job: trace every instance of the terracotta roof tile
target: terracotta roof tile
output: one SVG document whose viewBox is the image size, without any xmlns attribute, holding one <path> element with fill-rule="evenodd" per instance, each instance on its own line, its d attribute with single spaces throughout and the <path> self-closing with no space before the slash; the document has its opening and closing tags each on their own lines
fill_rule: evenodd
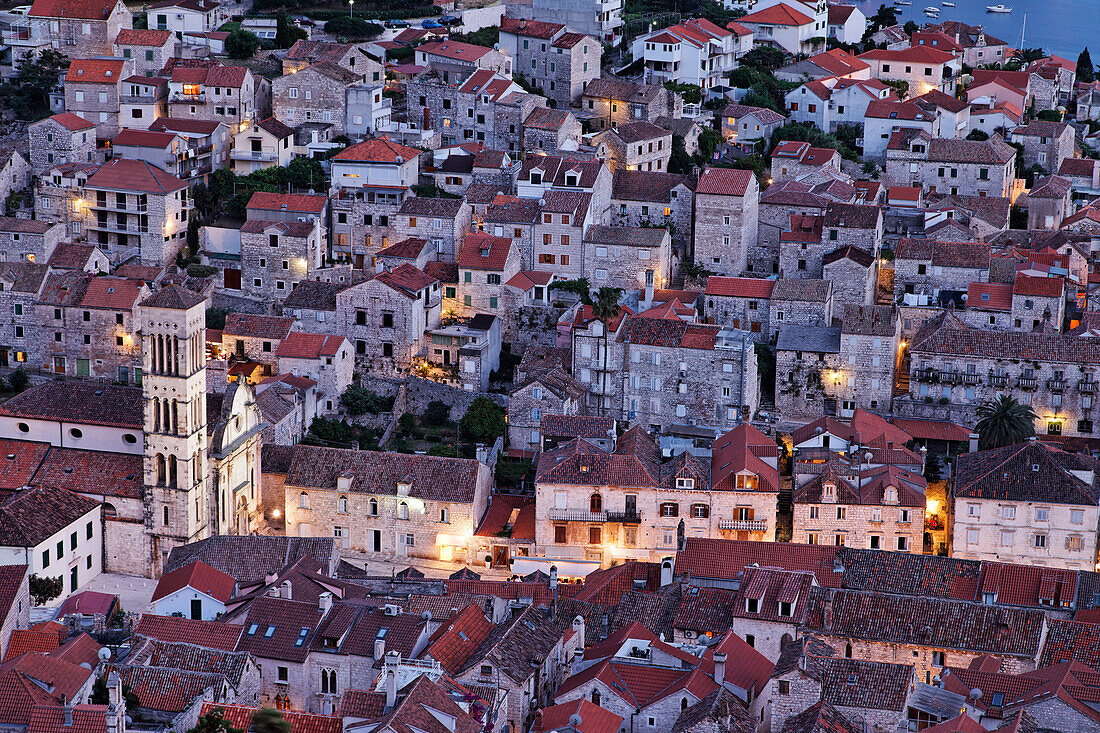
<svg viewBox="0 0 1100 733">
<path fill-rule="evenodd" d="M 213 568 L 198 560 L 186 566 L 162 575 L 152 596 L 151 601 L 156 601 L 187 587 L 192 588 L 226 604 L 235 591 L 236 582 L 232 577 Z"/>
</svg>

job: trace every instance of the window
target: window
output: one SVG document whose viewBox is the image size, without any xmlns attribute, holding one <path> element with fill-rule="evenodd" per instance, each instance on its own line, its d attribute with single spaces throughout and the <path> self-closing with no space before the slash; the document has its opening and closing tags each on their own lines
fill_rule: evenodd
<svg viewBox="0 0 1100 733">
<path fill-rule="evenodd" d="M 1084 518 L 1084 514 L 1083 510 L 1071 510 L 1070 515 L 1070 520 L 1071 524 L 1083 524 Z"/>
<path fill-rule="evenodd" d="M 307 492 L 301 492 L 299 498 L 299 508 L 304 509 L 310 509 L 309 497 Z"/>
<path fill-rule="evenodd" d="M 846 507 L 836 507 L 836 516 L 837 520 L 846 520 Z"/>
<path fill-rule="evenodd" d="M 980 534 L 979 529 L 971 528 L 967 529 L 966 536 L 966 540 L 967 544 L 979 544 Z"/>
<path fill-rule="evenodd" d="M 404 520 L 409 520 L 409 510 L 407 502 L 401 501 L 398 506 L 398 518 Z"/>
<path fill-rule="evenodd" d="M 819 519 L 819 511 L 820 507 L 816 506 L 809 506 L 809 519 Z"/>
<path fill-rule="evenodd" d="M 1035 512 L 1035 521 L 1044 522 L 1049 521 L 1049 508 L 1045 507 L 1036 507 Z"/>
<path fill-rule="evenodd" d="M 1038 549 L 1045 549 L 1047 546 L 1047 534 L 1034 534 L 1034 547 Z"/>
<path fill-rule="evenodd" d="M 566 543 L 567 539 L 567 527 L 564 525 L 555 525 L 554 529 L 555 531 L 555 543 L 560 544 Z"/>
<path fill-rule="evenodd" d="M 348 513 L 348 500 L 346 496 L 340 496 L 338 499 L 338 507 L 337 511 L 340 513 Z"/>
<path fill-rule="evenodd" d="M 897 539 L 897 551 L 908 551 L 908 538 L 904 536 L 898 536 Z"/>
<path fill-rule="evenodd" d="M 1009 520 L 1015 519 L 1016 511 L 1016 507 L 1013 505 L 1003 505 L 1002 508 L 1002 518 Z"/>
<path fill-rule="evenodd" d="M 665 517 L 674 517 L 678 516 L 678 503 L 666 502 L 660 505 L 660 516 Z"/>
<path fill-rule="evenodd" d="M 790 681 L 786 680 L 778 680 L 778 694 L 783 695 L 790 695 Z"/>
</svg>

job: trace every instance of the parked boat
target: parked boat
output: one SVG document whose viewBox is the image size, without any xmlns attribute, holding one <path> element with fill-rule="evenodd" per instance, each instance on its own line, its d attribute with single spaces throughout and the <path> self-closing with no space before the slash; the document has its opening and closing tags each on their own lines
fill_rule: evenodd
<svg viewBox="0 0 1100 733">
<path fill-rule="evenodd" d="M 956 3 L 954 2 L 943 2 L 941 3 L 943 7 L 948 7 L 952 8 L 956 7 Z"/>
<path fill-rule="evenodd" d="M 937 16 L 942 11 L 939 7 L 929 6 L 924 9 L 925 14 L 932 16 Z"/>
<path fill-rule="evenodd" d="M 913 3 L 907 0 L 895 0 L 894 4 L 896 5 L 903 6 L 909 6 Z"/>
<path fill-rule="evenodd" d="M 987 12 L 996 13 L 1011 13 L 1013 8 L 1003 5 L 1005 4 L 998 4 L 996 5 L 986 6 Z"/>
</svg>

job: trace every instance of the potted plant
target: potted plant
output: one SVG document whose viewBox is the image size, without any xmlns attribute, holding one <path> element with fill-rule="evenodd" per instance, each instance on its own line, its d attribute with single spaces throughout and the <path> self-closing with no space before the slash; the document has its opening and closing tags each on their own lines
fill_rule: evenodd
<svg viewBox="0 0 1100 733">
<path fill-rule="evenodd" d="M 492 560 L 492 559 L 491 555 L 487 555 L 484 557 L 484 561 L 486 569 L 487 569 L 491 568 Z"/>
</svg>

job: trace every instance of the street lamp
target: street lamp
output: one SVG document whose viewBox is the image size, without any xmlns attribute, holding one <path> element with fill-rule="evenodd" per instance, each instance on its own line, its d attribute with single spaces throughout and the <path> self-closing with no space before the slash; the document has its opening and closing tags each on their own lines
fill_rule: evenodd
<svg viewBox="0 0 1100 733">
<path fill-rule="evenodd" d="M 354 0 L 349 0 L 349 17 L 353 17 L 354 4 Z"/>
</svg>

